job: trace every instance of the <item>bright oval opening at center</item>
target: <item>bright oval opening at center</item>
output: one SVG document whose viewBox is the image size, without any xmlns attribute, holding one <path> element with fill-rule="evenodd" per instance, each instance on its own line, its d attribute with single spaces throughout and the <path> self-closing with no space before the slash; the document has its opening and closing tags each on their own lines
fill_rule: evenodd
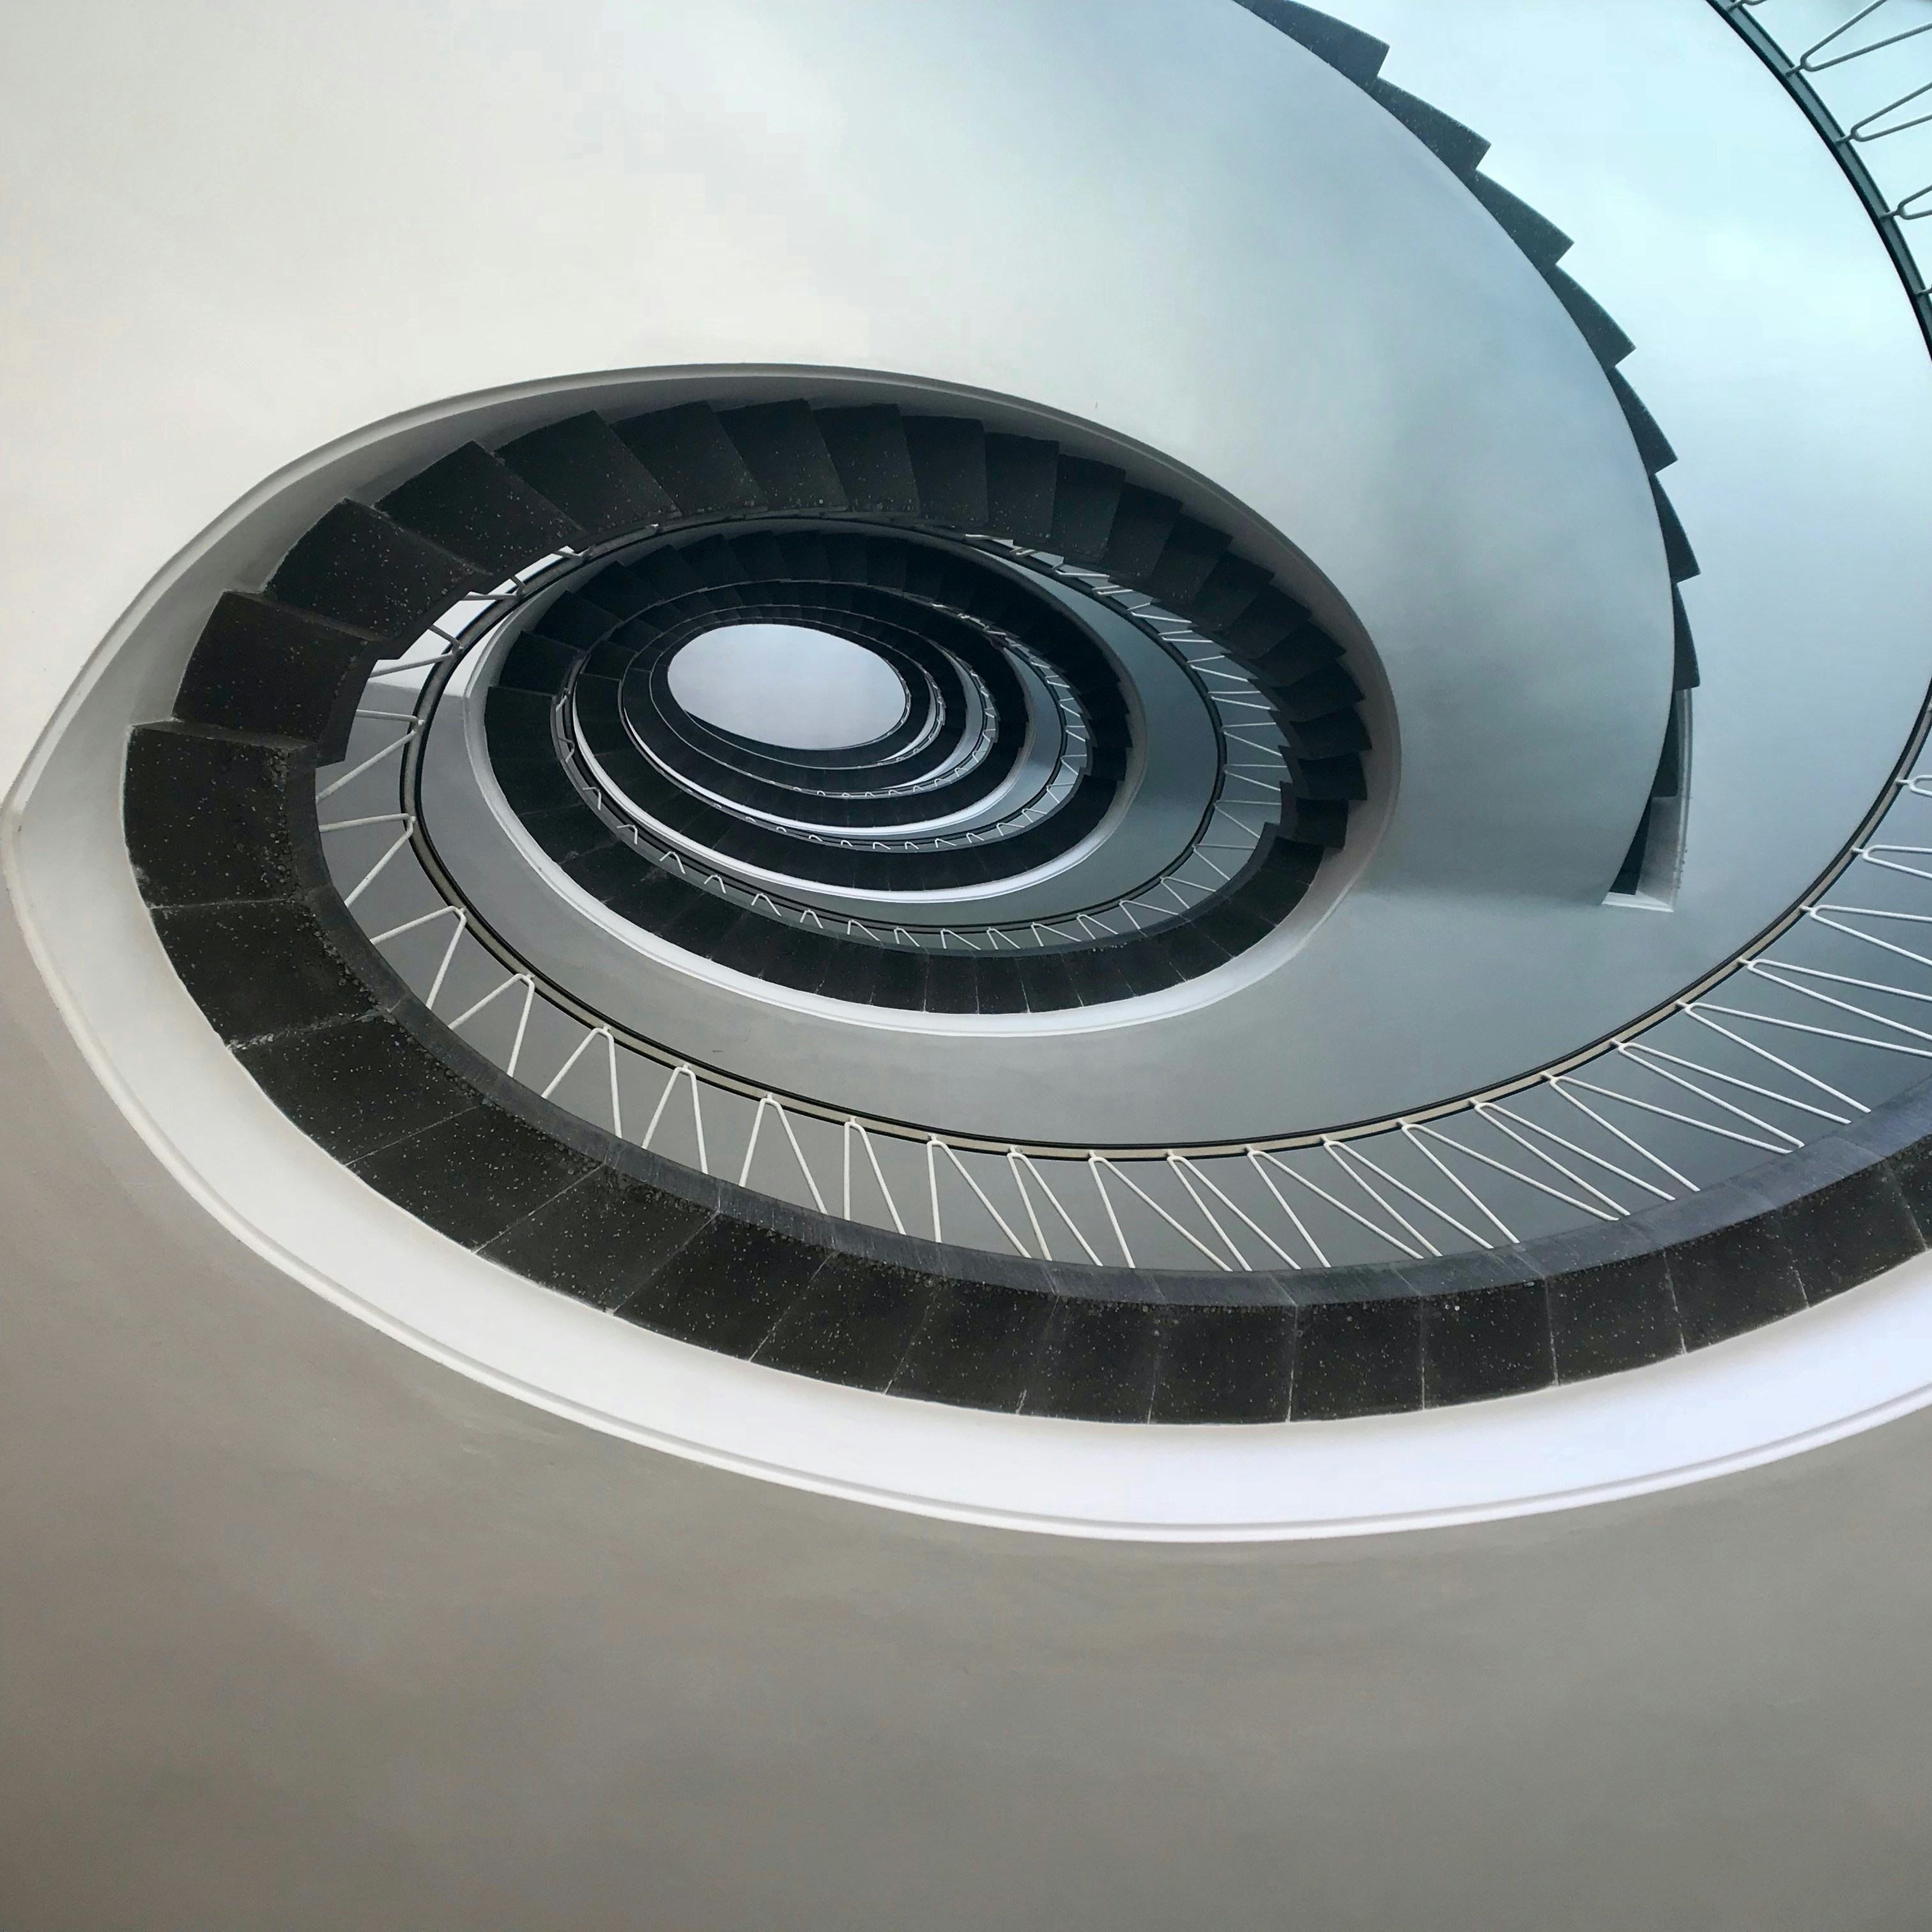
<svg viewBox="0 0 1932 1932">
<path fill-rule="evenodd" d="M 892 730 L 905 716 L 908 700 L 903 681 L 890 664 L 871 650 L 846 639 L 804 626 L 746 623 L 710 630 L 682 647 L 672 659 L 666 675 L 670 694 L 688 714 L 716 729 L 757 742 L 790 749 L 821 751 L 846 749 L 871 743 Z"/>
</svg>

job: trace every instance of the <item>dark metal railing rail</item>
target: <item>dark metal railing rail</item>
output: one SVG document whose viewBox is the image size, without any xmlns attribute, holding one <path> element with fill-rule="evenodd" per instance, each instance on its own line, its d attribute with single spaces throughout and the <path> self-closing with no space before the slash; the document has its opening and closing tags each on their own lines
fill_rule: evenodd
<svg viewBox="0 0 1932 1932">
<path fill-rule="evenodd" d="M 1003 1139 L 866 1114 L 748 1081 L 619 1027 L 529 968 L 466 907 L 420 832 L 411 780 L 425 712 L 452 665 L 530 596 L 583 559 L 547 559 L 488 599 L 473 600 L 374 680 L 350 758 L 320 787 L 333 869 L 358 917 L 430 1007 L 514 1076 L 622 1137 L 802 1205 L 898 1231 L 1064 1262 L 1226 1269 L 1322 1268 L 1484 1248 L 1621 1217 L 1705 1187 L 1842 1128 L 1932 1071 L 1932 772 L 1918 769 L 1929 720 L 1922 708 L 1884 791 L 1821 878 L 1754 940 L 1668 1001 L 1547 1066 L 1400 1114 L 1215 1144 L 1072 1146 Z M 1932 182 L 1915 188 L 1897 136 L 1932 126 L 1932 82 L 1902 70 L 1932 70 L 1932 37 L 1922 0 L 1876 0 L 1793 52 L 1772 31 L 1780 0 L 1710 0 L 1780 79 L 1830 146 L 1887 244 L 1932 347 L 1932 305 L 1907 225 L 1932 213 Z M 1147 620 L 1145 600 L 1097 580 L 1082 586 Z M 387 710 L 380 692 L 412 690 L 416 702 Z"/>
</svg>

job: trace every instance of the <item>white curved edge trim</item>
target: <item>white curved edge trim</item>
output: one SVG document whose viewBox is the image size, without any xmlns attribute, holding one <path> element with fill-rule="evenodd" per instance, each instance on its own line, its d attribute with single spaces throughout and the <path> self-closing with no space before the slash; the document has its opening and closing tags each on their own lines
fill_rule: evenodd
<svg viewBox="0 0 1932 1932">
<path fill-rule="evenodd" d="M 1102 1538 L 1205 1542 L 1331 1538 L 1449 1526 L 1610 1502 L 1749 1468 L 1856 1433 L 1932 1401 L 1932 1256 L 1922 1256 L 1834 1301 L 1732 1342 L 1623 1376 L 1483 1405 L 1344 1423 L 1225 1427 L 1101 1425 L 987 1414 L 822 1384 L 668 1340 L 526 1282 L 450 1243 L 370 1191 L 281 1117 L 201 1020 L 176 981 L 144 1007 L 155 1078 L 129 1079 L 58 962 L 33 891 L 17 806 L 0 825 L 0 879 L 49 1000 L 92 1076 L 184 1196 L 273 1270 L 445 1366 L 561 1418 L 670 1454 L 825 1495 L 983 1526 Z M 299 1198 L 290 1227 L 271 1225 L 274 1196 L 291 1187 Z M 152 938 L 136 976 L 172 974 Z M 332 1226 L 338 1252 L 318 1262 L 316 1235 Z M 218 1176 L 208 1154 L 225 1140 L 234 1165 Z"/>
<path fill-rule="evenodd" d="M 372 431 L 292 466 L 212 526 L 159 573 L 89 659 L 0 811 L 0 946 L 16 954 L 8 1003 L 65 1067 L 76 1114 L 166 1174 L 184 1209 L 214 1222 L 266 1268 L 453 1371 L 556 1416 L 666 1454 L 816 1493 L 962 1523 L 1090 1538 L 1197 1542 L 1344 1538 L 1497 1520 L 1638 1496 L 1754 1468 L 1856 1434 L 1932 1402 L 1932 1256 L 1922 1256 L 1832 1302 L 1732 1342 L 1630 1373 L 1490 1403 L 1343 1423 L 1223 1427 L 1105 1425 L 988 1414 L 839 1388 L 756 1366 L 656 1336 L 523 1280 L 458 1247 L 374 1193 L 287 1121 L 216 1037 L 172 970 L 136 890 L 121 830 L 118 777 L 128 722 L 163 712 L 211 584 L 232 579 L 233 538 L 250 512 L 304 472 L 316 482 Z M 173 637 L 146 634 L 158 613 Z"/>
</svg>

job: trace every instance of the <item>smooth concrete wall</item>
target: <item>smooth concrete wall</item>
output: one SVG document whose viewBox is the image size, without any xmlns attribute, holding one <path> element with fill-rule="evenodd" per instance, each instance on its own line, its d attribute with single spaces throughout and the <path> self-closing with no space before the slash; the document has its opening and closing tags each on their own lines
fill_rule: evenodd
<svg viewBox="0 0 1932 1932">
<path fill-rule="evenodd" d="M 1920 692 L 1928 563 L 1898 505 L 1932 484 L 1924 358 L 1876 245 L 1813 136 L 1714 17 L 1651 0 L 1619 14 L 1620 64 L 1570 63 L 1562 10 L 1517 10 L 1484 58 L 1524 74 L 1520 116 L 1489 86 L 1464 92 L 1441 48 L 1418 85 L 1496 137 L 1496 170 L 1586 238 L 1576 264 L 1643 344 L 1633 370 L 1688 453 L 1670 478 L 1711 568 L 1692 590 L 1706 666 L 1689 865 L 1670 918 L 1606 912 L 1582 886 L 1615 850 L 1600 706 L 1550 682 L 1539 720 L 1569 717 L 1571 738 L 1506 730 L 1520 758 L 1484 752 L 1537 682 L 1496 676 L 1496 623 L 1514 620 L 1574 670 L 1661 586 L 1600 554 L 1642 483 L 1595 460 L 1622 433 L 1605 386 L 1574 339 L 1515 325 L 1547 292 L 1381 110 L 1229 0 L 1091 10 L 1037 0 L 976 38 L 943 7 L 502 11 L 454 26 L 421 14 L 266 14 L 239 38 L 212 19 L 154 20 L 98 2 L 16 22 L 17 64 L 44 82 L 2 136 L 31 196 L 8 259 L 22 286 L 9 354 L 18 398 L 5 532 L 22 685 L 0 730 L 10 770 L 69 677 L 166 559 L 283 465 L 440 398 L 592 370 L 720 358 L 880 366 L 1024 394 L 1166 448 L 1251 502 L 1327 572 L 1384 651 L 1405 736 L 1400 806 L 1373 867 L 1312 936 L 1300 929 L 1190 994 L 1197 1006 L 1042 1027 L 1022 1016 L 972 1049 L 872 1016 L 841 1036 L 844 1104 L 904 1114 L 947 1093 L 951 1128 L 1069 1138 L 1210 1138 L 1358 1118 L 1512 1074 L 1666 994 L 1780 908 L 1829 853 L 1890 764 Z M 1474 489 L 1539 516 L 1574 622 L 1529 604 L 1492 548 L 1510 517 L 1468 518 Z M 1625 76 L 1666 70 L 1703 104 L 1701 117 L 1628 124 Z M 1667 204 L 1683 301 L 1640 274 L 1644 224 Z M 1589 136 L 1557 158 L 1545 106 L 1561 75 Z M 1876 477 L 1886 491 L 1846 518 L 1818 479 Z M 824 1056 L 813 1044 L 767 1078 L 814 1087 Z M 1820 295 L 1786 272 L 1784 251 L 1830 270 Z M 1435 483 L 1402 466 L 1428 452 L 1455 457 Z M 1369 356 L 1343 296 L 1390 338 Z M 1378 224 L 1412 193 L 1401 247 Z M 710 1020 L 684 1050 L 725 1052 Z M 1377 454 L 1330 457 L 1367 428 Z"/>
<path fill-rule="evenodd" d="M 1922 1636 L 1932 1606 L 1932 1421 L 1922 1413 L 1804 1456 L 1645 1499 L 1456 1529 L 1296 1544 L 1152 1544 L 1012 1534 L 808 1494 L 600 1435 L 449 1371 L 296 1286 L 189 1202 L 105 1099 L 78 1102 L 71 1042 L 37 1002 L 0 1030 L 0 1213 L 7 1227 L 4 1407 L 0 1917 L 17 1930 L 542 1932 L 934 1928 L 1364 1926 L 1382 1932 L 1546 1932 L 1550 1926 L 1779 1932 L 1917 1924 L 1928 1874 L 1923 1764 L 1932 1718 Z"/>
<path fill-rule="evenodd" d="M 1021 1534 L 827 1496 L 594 1430 L 435 1359 L 322 1296 L 187 1192 L 81 1048 L 11 920 L 0 921 L 0 1918 L 19 1932 L 557 1928 L 1249 1927 L 1790 1928 L 1917 1925 L 1928 1881 L 1932 1426 L 1922 1408 L 1792 1455 L 1638 1498 L 1397 1534 L 1209 1544 Z M 0 130 L 11 172 L 34 185 L 3 262 L 16 278 L 4 518 L 11 620 L 0 662 L 0 771 L 10 778 L 81 665 L 165 559 L 282 464 L 423 400 L 542 374 L 591 258 L 672 358 L 773 353 L 757 314 L 718 302 L 718 269 L 785 284 L 795 357 L 890 362 L 793 220 L 802 201 L 841 206 L 823 148 L 844 139 L 836 88 L 800 88 L 783 34 L 830 40 L 865 10 L 714 10 L 736 38 L 706 54 L 638 10 L 440 16 L 390 9 L 238 17 L 81 4 L 9 20 L 10 67 L 32 82 Z M 1801 560 L 1834 489 L 1861 512 L 1838 547 L 1872 600 L 1924 566 L 1898 547 L 1916 418 L 1864 261 L 1808 153 L 1777 147 L 1764 102 L 1769 185 L 1693 337 L 1755 317 L 1743 374 L 1701 390 L 1687 350 L 1670 420 L 1733 562 L 1732 691 L 1766 638 L 1798 698 L 1778 727 L 1778 770 L 1804 770 L 1803 712 L 1875 753 L 1904 675 L 1810 686 L 1792 609 L 1814 639 L 1833 574 L 1753 575 L 1753 528 Z M 1815 1342 L 1881 1367 L 1920 1285 L 1892 1280 L 1708 1355 L 1712 1373 L 1761 1368 L 1766 1444 L 1798 1402 Z M 1711 47 L 1675 0 L 1631 0 L 1617 20 L 1684 58 L 1603 74 L 1541 151 L 1550 181 L 1576 180 L 1636 81 L 1690 88 Z M 1091 412 L 1143 391 L 1226 317 L 1107 313 Z M 1497 102 L 1442 101 L 1496 135 L 1507 100 L 1551 103 L 1562 64 L 1487 39 L 1488 10 L 1456 10 Z M 1078 305 L 1080 262 L 1067 279 L 958 314 L 940 346 L 965 380 L 983 329 Z M 1712 164 L 1637 208 L 1623 259 L 1636 285 L 1643 210 L 1667 204 L 1703 240 L 1736 208 L 1736 178 Z M 614 256 L 598 184 L 656 169 L 649 245 Z M 1027 152 L 984 189 L 992 260 L 1001 224 L 1047 221 Z M 1783 496 L 1768 526 L 1717 453 L 1750 420 L 1770 426 L 1752 464 Z M 1003 73 L 1014 44 L 975 9 L 943 78 Z M 1658 1402 L 1654 1380 L 1594 1426 L 1612 1448 L 1700 1405 Z M 46 794 L 97 859 L 114 808 L 98 787 Z M 1106 96 L 1139 136 L 1178 104 L 1160 74 Z M 100 943 L 128 938 L 132 901 L 78 902 Z M 1795 267 L 1765 239 L 1804 208 L 1818 214 Z M 1082 160 L 1082 127 L 1060 118 L 1014 130 Z M 954 288 L 942 242 L 921 232 L 909 272 Z M 132 668 L 116 702 L 164 704 L 171 678 Z M 530 273 L 506 272 L 494 236 L 542 235 Z M 798 198 L 774 205 L 750 154 L 776 151 Z M 261 550 L 211 556 L 200 593 L 275 554 Z M 907 152 L 950 166 L 917 117 L 890 124 Z M 1818 375 L 1798 409 L 1773 380 L 1780 358 Z M 694 130 L 724 124 L 744 142 L 692 160 Z M 1837 398 L 1857 406 L 1859 437 L 1828 454 Z M 1838 311 L 1860 346 L 1822 374 Z M 1391 1484 L 1432 1466 L 1421 1445 L 1390 1462 Z M 641 33 L 626 88 L 608 57 Z M 1904 606 L 1860 604 L 1880 636 Z"/>
</svg>

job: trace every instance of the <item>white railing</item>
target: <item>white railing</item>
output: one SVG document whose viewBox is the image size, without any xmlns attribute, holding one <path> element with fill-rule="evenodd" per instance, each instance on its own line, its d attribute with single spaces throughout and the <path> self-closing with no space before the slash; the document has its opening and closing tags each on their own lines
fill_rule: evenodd
<svg viewBox="0 0 1932 1932">
<path fill-rule="evenodd" d="M 452 664 L 533 591 L 582 560 L 548 558 L 488 598 L 471 600 L 372 679 L 348 759 L 318 789 L 332 872 L 374 940 L 434 1012 L 506 1071 L 560 1106 L 669 1159 L 819 1211 L 915 1235 L 1076 1265 L 1294 1270 L 1426 1258 L 1610 1222 L 1788 1155 L 1932 1074 L 1932 771 L 1918 768 L 1928 718 L 1921 712 L 1893 781 L 1825 875 L 1771 928 L 1677 998 L 1563 1060 L 1487 1089 L 1384 1119 L 1211 1145 L 1077 1147 L 1004 1141 L 849 1111 L 824 1099 L 766 1089 L 618 1027 L 520 962 L 462 903 L 418 827 L 410 781 L 430 706 Z M 1809 0 L 1712 0 L 1777 70 L 1838 154 L 1892 250 L 1932 342 L 1932 310 L 1905 225 L 1932 213 L 1932 183 L 1916 188 L 1904 135 L 1932 128 L 1932 83 L 1902 70 L 1909 56 L 1932 72 L 1926 0 L 1876 0 L 1787 51 L 1772 33 L 1780 11 L 1815 22 Z"/>
</svg>

